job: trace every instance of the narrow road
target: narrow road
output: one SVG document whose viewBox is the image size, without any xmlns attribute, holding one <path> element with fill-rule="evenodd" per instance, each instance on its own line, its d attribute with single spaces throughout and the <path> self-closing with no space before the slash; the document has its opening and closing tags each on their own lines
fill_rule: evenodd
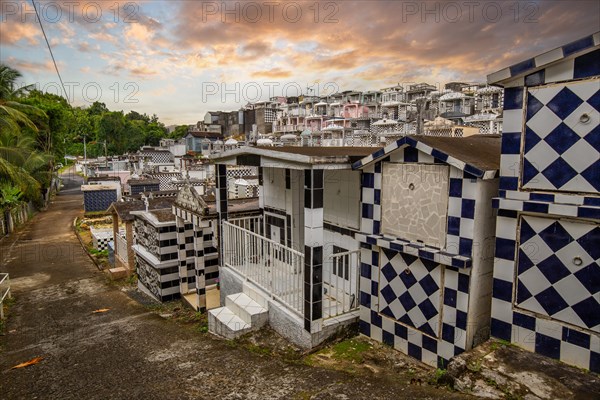
<svg viewBox="0 0 600 400">
<path fill-rule="evenodd" d="M 0 243 L 0 271 L 10 273 L 15 302 L 11 309 L 4 336 L 0 336 L 0 399 L 252 399 L 305 398 L 308 394 L 320 399 L 339 399 L 454 398 L 454 394 L 427 386 L 415 387 L 373 377 L 367 378 L 320 368 L 288 363 L 274 357 L 262 357 L 244 349 L 230 346 L 224 341 L 164 319 L 133 300 L 119 288 L 109 285 L 81 248 L 72 228 L 73 219 L 82 213 L 82 196 L 79 190 L 80 177 L 64 174 L 65 189 L 55 198 L 47 211 L 38 213 L 25 228 Z M 39 356 L 44 358 L 39 364 L 21 369 L 10 369 L 15 365 Z M 94 315 L 92 310 L 110 308 L 109 312 Z"/>
</svg>

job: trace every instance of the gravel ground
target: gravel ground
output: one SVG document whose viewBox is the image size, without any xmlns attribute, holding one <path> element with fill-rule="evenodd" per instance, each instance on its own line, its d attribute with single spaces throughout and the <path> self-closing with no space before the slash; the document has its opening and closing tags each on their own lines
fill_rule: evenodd
<svg viewBox="0 0 600 400">
<path fill-rule="evenodd" d="M 103 273 L 98 270 L 83 251 L 72 229 L 73 219 L 81 214 L 82 196 L 78 189 L 80 177 L 65 175 L 65 189 L 54 200 L 47 211 L 39 213 L 24 229 L 0 242 L 0 271 L 10 273 L 15 302 L 10 308 L 0 341 L 0 398 L 5 399 L 197 399 L 439 399 L 467 398 L 463 395 L 429 385 L 409 385 L 405 379 L 394 379 L 393 373 L 359 374 L 298 362 L 290 362 L 280 357 L 261 354 L 201 332 L 192 324 L 182 324 L 161 316 L 149 307 L 136 301 L 121 286 L 108 284 Z M 11 367 L 35 357 L 44 357 L 40 363 L 18 370 Z M 103 313 L 92 312 L 103 307 L 110 310 Z"/>
</svg>

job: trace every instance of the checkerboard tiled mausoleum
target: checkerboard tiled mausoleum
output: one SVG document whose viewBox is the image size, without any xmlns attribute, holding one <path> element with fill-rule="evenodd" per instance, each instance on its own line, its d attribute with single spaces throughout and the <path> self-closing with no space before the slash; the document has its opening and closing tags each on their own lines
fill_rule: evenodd
<svg viewBox="0 0 600 400">
<path fill-rule="evenodd" d="M 600 32 L 489 75 L 487 82 L 505 87 L 504 116 L 499 196 L 493 203 L 498 210 L 493 290 L 491 334 L 527 349 L 596 372 L 600 372 L 600 116 Z"/>
<path fill-rule="evenodd" d="M 500 149 L 500 136 L 477 135 L 463 138 L 420 136 L 405 137 L 354 164 L 354 168 L 362 170 L 362 213 L 361 234 L 355 236 L 361 243 L 360 290 L 360 333 L 381 341 L 427 364 L 445 366 L 449 359 L 486 339 L 489 331 L 495 217 L 490 203 L 497 192 Z"/>
</svg>

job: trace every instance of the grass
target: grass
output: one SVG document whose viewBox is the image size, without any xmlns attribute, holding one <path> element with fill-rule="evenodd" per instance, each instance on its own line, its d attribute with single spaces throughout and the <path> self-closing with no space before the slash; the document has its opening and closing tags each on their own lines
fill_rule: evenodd
<svg viewBox="0 0 600 400">
<path fill-rule="evenodd" d="M 272 353 L 271 349 L 267 347 L 262 346 L 253 344 L 249 344 L 245 346 L 247 350 L 253 353 L 257 354 L 261 356 L 270 356 Z"/>
<path fill-rule="evenodd" d="M 5 298 L 2 304 L 2 306 L 4 309 L 4 313 L 5 319 L 0 319 L 0 335 L 3 335 L 6 328 L 6 319 L 8 318 L 9 310 L 14 304 L 15 304 L 16 300 L 14 296 L 10 298 Z"/>
<path fill-rule="evenodd" d="M 355 339 L 349 339 L 333 345 L 331 349 L 333 353 L 333 358 L 340 360 L 344 360 L 349 361 L 353 363 L 362 363 L 364 360 L 363 353 L 371 349 L 371 345 L 367 342 Z"/>
</svg>

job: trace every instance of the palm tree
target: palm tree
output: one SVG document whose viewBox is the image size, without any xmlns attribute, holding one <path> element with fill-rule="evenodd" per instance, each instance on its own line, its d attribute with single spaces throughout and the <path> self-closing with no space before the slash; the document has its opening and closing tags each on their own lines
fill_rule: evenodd
<svg viewBox="0 0 600 400">
<path fill-rule="evenodd" d="M 29 85 L 18 87 L 17 82 L 22 76 L 20 72 L 4 64 L 0 64 L 0 131 L 9 130 L 12 132 L 18 132 L 21 125 L 25 126 L 37 133 L 37 128 L 28 115 L 34 115 L 42 117 L 46 117 L 44 112 L 35 107 L 19 103 L 17 100 L 34 88 L 34 85 Z"/>
<path fill-rule="evenodd" d="M 36 133 L 38 129 L 28 115 L 33 115 L 47 118 L 44 112 L 33 106 L 22 104 L 17 100 L 23 97 L 33 86 L 17 87 L 17 80 L 22 76 L 18 71 L 0 63 L 0 184 L 18 187 L 29 200 L 37 200 L 40 196 L 40 189 L 43 184 L 49 183 L 50 173 L 47 167 L 51 159 L 49 154 L 41 153 L 36 150 L 36 139 L 29 133 L 24 131 L 20 128 L 25 127 Z"/>
</svg>

